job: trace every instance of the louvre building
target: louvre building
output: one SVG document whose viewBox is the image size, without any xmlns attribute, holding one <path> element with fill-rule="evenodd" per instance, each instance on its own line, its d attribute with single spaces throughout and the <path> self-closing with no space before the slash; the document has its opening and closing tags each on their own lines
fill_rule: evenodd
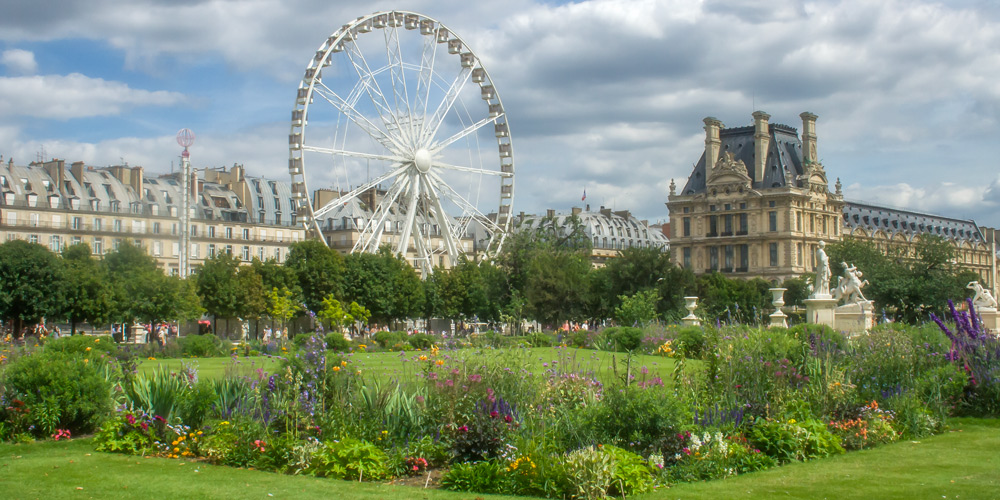
<svg viewBox="0 0 1000 500">
<path fill-rule="evenodd" d="M 676 262 L 700 274 L 716 271 L 738 276 L 780 280 L 813 272 L 816 246 L 820 241 L 833 242 L 848 236 L 872 242 L 880 248 L 898 248 L 913 257 L 919 236 L 926 234 L 941 236 L 955 247 L 958 264 L 979 274 L 981 282 L 996 293 L 997 263 L 996 230 L 980 226 L 972 221 L 848 201 L 838 178 L 831 188 L 826 169 L 817 159 L 816 115 L 802 112 L 802 135 L 790 126 L 770 123 L 768 113 L 753 112 L 754 126 L 727 128 L 716 118 L 705 118 L 705 150 L 683 187 L 678 189 L 672 180 L 668 200 L 672 255 Z"/>
</svg>

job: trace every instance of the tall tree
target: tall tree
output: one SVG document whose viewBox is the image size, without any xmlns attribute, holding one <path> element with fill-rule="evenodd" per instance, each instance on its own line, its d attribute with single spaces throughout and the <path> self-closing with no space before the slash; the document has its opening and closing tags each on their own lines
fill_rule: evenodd
<svg viewBox="0 0 1000 500">
<path fill-rule="evenodd" d="M 66 272 L 65 281 L 65 307 L 61 316 L 70 322 L 71 334 L 75 335 L 79 323 L 86 322 L 93 326 L 104 324 L 110 321 L 114 309 L 113 292 L 105 272 L 97 260 L 92 257 L 89 244 L 79 243 L 65 247 L 62 254 Z"/>
<path fill-rule="evenodd" d="M 389 246 L 382 246 L 377 253 L 356 253 L 346 256 L 344 260 L 344 269 L 345 299 L 359 303 L 370 310 L 372 320 L 383 323 L 419 315 L 423 299 L 423 291 L 419 277 L 414 269 L 399 257 L 393 254 Z"/>
<path fill-rule="evenodd" d="M 241 295 L 237 278 L 238 260 L 227 252 L 221 252 L 206 260 L 194 275 L 197 293 L 206 312 L 213 316 L 213 327 L 217 333 L 218 317 L 227 318 L 236 317 L 241 309 Z"/>
<path fill-rule="evenodd" d="M 25 324 L 35 324 L 44 316 L 59 316 L 64 306 L 64 293 L 63 286 L 65 273 L 63 263 L 56 255 L 41 245 L 14 239 L 0 245 L 0 315 L 4 320 L 13 322 L 14 336 L 19 336 Z"/>
<path fill-rule="evenodd" d="M 572 252 L 549 250 L 536 252 L 529 267 L 529 276 L 524 293 L 528 311 L 535 319 L 547 325 L 558 326 L 567 320 L 584 319 L 588 295 L 587 279 L 591 266 L 588 256 L 581 252 Z"/>
<path fill-rule="evenodd" d="M 305 305 L 312 311 L 319 311 L 323 306 L 323 299 L 332 294 L 338 298 L 343 298 L 344 294 L 343 276 L 344 272 L 344 259 L 340 254 L 326 246 L 323 242 L 316 240 L 306 240 L 292 244 L 285 266 L 293 270 L 296 274 Z"/>
</svg>

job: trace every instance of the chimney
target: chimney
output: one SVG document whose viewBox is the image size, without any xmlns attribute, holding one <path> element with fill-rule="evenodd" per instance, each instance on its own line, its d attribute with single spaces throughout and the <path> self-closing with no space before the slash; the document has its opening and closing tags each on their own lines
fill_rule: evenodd
<svg viewBox="0 0 1000 500">
<path fill-rule="evenodd" d="M 84 166 L 84 162 L 80 161 L 76 161 L 71 166 L 71 172 L 74 178 L 82 185 L 84 181 L 83 178 Z"/>
<path fill-rule="evenodd" d="M 62 192 L 65 178 L 64 160 L 54 159 L 43 163 L 42 165 L 45 171 L 56 185 L 54 190 L 57 192 Z"/>
<path fill-rule="evenodd" d="M 578 207 L 572 207 L 572 215 L 579 215 L 582 211 L 582 209 Z"/>
<path fill-rule="evenodd" d="M 815 127 L 815 123 L 818 116 L 809 112 L 804 112 L 800 114 L 803 123 L 802 130 L 802 149 L 803 159 L 806 164 L 818 161 Z"/>
<path fill-rule="evenodd" d="M 763 179 L 768 152 L 770 139 L 768 121 L 771 116 L 766 113 L 761 111 L 757 111 L 752 114 L 755 121 L 754 146 L 755 144 L 754 161 L 754 184 L 763 182 Z"/>
<path fill-rule="evenodd" d="M 546 212 L 546 216 L 550 218 L 554 218 L 555 216 L 555 210 L 553 209 L 547 209 Z"/>
<path fill-rule="evenodd" d="M 134 190 L 139 200 L 142 201 L 144 196 L 143 181 L 143 169 L 141 166 L 132 167 L 132 172 L 130 178 L 130 185 Z"/>
<path fill-rule="evenodd" d="M 703 121 L 705 125 L 706 136 L 705 141 L 705 152 L 706 170 L 710 172 L 717 162 L 721 146 L 720 133 L 720 129 L 724 127 L 721 121 L 713 117 L 706 117 Z"/>
</svg>

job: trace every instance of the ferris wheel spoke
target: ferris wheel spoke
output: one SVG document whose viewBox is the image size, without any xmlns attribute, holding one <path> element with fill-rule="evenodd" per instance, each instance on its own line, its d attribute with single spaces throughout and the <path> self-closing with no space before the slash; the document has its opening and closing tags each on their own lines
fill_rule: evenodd
<svg viewBox="0 0 1000 500">
<path fill-rule="evenodd" d="M 437 52 L 437 43 L 436 35 L 423 36 L 423 47 L 421 59 L 414 111 L 414 115 L 420 115 L 421 119 L 421 127 L 427 118 L 427 106 L 430 96 L 430 92 Z"/>
<path fill-rule="evenodd" d="M 374 154 L 338 149 L 326 148 L 315 146 L 303 145 L 301 150 L 306 151 L 327 154 L 335 156 L 346 156 L 358 158 L 396 162 L 402 162 L 404 158 L 397 156 Z"/>
<path fill-rule="evenodd" d="M 314 217 L 318 219 L 345 204 L 367 190 L 377 186 L 383 182 L 398 175 L 402 169 L 394 168 L 384 174 L 373 180 L 328 203 L 319 209 L 314 211 Z"/>
<path fill-rule="evenodd" d="M 472 69 L 464 66 L 455 78 L 448 89 L 443 99 L 436 109 L 429 121 L 424 123 L 423 132 L 421 137 L 424 142 L 429 142 L 436 135 L 438 130 L 443 123 L 445 118 L 459 96 L 462 90 L 471 77 Z"/>
<path fill-rule="evenodd" d="M 458 193 L 433 172 L 427 174 L 435 179 L 434 185 L 441 188 L 441 194 L 443 195 L 460 207 L 464 211 L 480 219 L 480 221 L 488 230 L 497 231 L 502 231 L 502 228 L 490 219 L 464 197 Z"/>
<path fill-rule="evenodd" d="M 434 161 L 432 165 L 443 169 L 472 173 L 475 174 L 499 176 L 500 177 L 513 177 L 513 173 L 475 168 L 448 164 Z"/>
<path fill-rule="evenodd" d="M 408 194 L 406 212 L 406 219 L 403 228 L 403 233 L 398 244 L 397 253 L 405 256 L 408 249 L 411 234 L 416 223 L 417 204 L 419 200 L 420 190 L 420 175 L 414 175 L 412 184 Z"/>
<path fill-rule="evenodd" d="M 390 76 L 395 106 L 395 116 L 401 131 L 403 126 L 407 128 L 406 135 L 411 147 L 416 147 L 412 139 L 416 136 L 413 127 L 412 112 L 409 101 L 404 68 L 401 51 L 398 27 L 394 25 L 384 31 L 387 53 L 387 59 L 390 71 Z M 405 115 L 405 124 L 400 122 Z"/>
<path fill-rule="evenodd" d="M 431 259 L 431 253 L 427 247 L 428 242 L 419 227 L 416 227 L 413 237 L 414 244 L 416 255 L 416 261 L 419 262 L 424 276 L 429 275 L 433 273 L 433 263 Z"/>
<path fill-rule="evenodd" d="M 437 152 L 443 149 L 449 145 L 470 134 L 478 130 L 487 124 L 495 121 L 501 116 L 484 118 L 473 124 L 467 127 L 461 131 L 445 139 L 434 144 L 430 148 L 432 152 Z"/>
<path fill-rule="evenodd" d="M 350 121 L 354 123 L 373 139 L 381 144 L 388 150 L 395 152 L 400 151 L 404 149 L 403 145 L 395 138 L 387 134 L 380 129 L 345 99 L 341 98 L 337 93 L 330 89 L 322 82 L 317 82 L 318 86 L 313 88 L 316 92 L 335 108 L 347 117 Z"/>
<path fill-rule="evenodd" d="M 387 99 L 381 89 L 364 55 L 357 46 L 355 42 L 352 41 L 345 44 L 345 53 L 355 69 L 359 77 L 361 83 L 364 87 L 377 113 L 387 128 L 399 127 L 398 115 L 394 114 Z"/>
<path fill-rule="evenodd" d="M 435 209 L 436 215 L 441 231 L 442 236 L 445 241 L 446 250 L 453 264 L 456 260 L 459 253 L 458 246 L 455 241 L 455 236 L 452 232 L 456 223 L 449 221 L 450 216 L 445 211 L 441 201 L 440 197 L 434 187 L 434 183 L 430 182 L 426 191 Z"/>
<path fill-rule="evenodd" d="M 382 235 L 384 233 L 386 220 L 391 213 L 390 207 L 396 205 L 398 196 L 405 190 L 409 183 L 405 177 L 397 177 L 397 180 L 389 189 L 379 202 L 373 211 L 370 221 L 371 232 L 372 234 L 368 241 L 364 246 L 363 250 L 369 252 L 373 252 L 377 251 L 381 243 Z"/>
</svg>

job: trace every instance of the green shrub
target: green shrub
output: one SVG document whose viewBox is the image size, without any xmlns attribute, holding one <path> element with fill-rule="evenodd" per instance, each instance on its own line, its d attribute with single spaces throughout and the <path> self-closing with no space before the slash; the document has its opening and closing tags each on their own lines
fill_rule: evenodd
<svg viewBox="0 0 1000 500">
<path fill-rule="evenodd" d="M 560 438 L 566 448 L 571 449 L 595 442 L 615 445 L 641 455 L 662 454 L 673 456 L 679 448 L 676 437 L 682 426 L 691 421 L 691 416 L 687 411 L 686 405 L 671 393 L 632 386 L 624 389 L 607 390 L 599 404 L 589 406 L 576 412 L 576 416 L 559 423 L 561 434 Z"/>
<path fill-rule="evenodd" d="M 826 325 L 803 323 L 787 329 L 786 334 L 796 339 L 806 347 L 817 344 L 822 343 L 840 350 L 845 350 L 848 346 L 848 341 L 845 335 Z"/>
<path fill-rule="evenodd" d="M 406 332 L 399 331 L 395 332 L 383 331 L 379 331 L 375 333 L 374 338 L 375 342 L 382 348 L 388 348 L 397 343 L 407 343 L 407 336 Z"/>
<path fill-rule="evenodd" d="M 551 347 L 555 342 L 555 337 L 548 333 L 542 332 L 533 332 L 527 336 L 530 346 L 535 347 Z"/>
<path fill-rule="evenodd" d="M 466 491 L 474 493 L 504 493 L 507 489 L 505 474 L 506 468 L 504 464 L 498 461 L 482 461 L 484 462 L 461 463 L 453 465 L 444 475 L 441 480 L 441 487 L 446 490 L 457 491 Z"/>
<path fill-rule="evenodd" d="M 415 349 L 419 349 L 424 350 L 429 349 L 434 344 L 435 338 L 432 336 L 426 334 L 416 333 L 408 336 L 407 340 Z"/>
<path fill-rule="evenodd" d="M 181 337 L 178 340 L 183 355 L 191 357 L 210 357 L 228 354 L 226 346 L 223 340 L 212 334 L 206 334 L 204 335 L 189 335 Z"/>
<path fill-rule="evenodd" d="M 137 418 L 134 412 L 122 412 L 104 422 L 94 437 L 94 443 L 96 451 L 122 453 L 134 455 L 145 454 L 155 449 L 155 438 L 149 424 L 142 421 L 141 415 Z"/>
<path fill-rule="evenodd" d="M 27 426 L 23 429 L 12 429 L 11 433 L 30 432 L 36 436 L 49 436 L 57 429 L 68 429 L 74 434 L 93 432 L 111 409 L 111 385 L 102 374 L 94 356 L 57 351 L 43 352 L 18 357 L 6 366 L 3 383 L 4 396 L 9 403 L 22 402 L 9 407 L 17 409 L 18 416 L 0 414 L 2 421 L 16 420 Z M 10 413 L 14 411 L 4 407 L 0 412 Z"/>
<path fill-rule="evenodd" d="M 370 442 L 351 438 L 345 438 L 337 442 L 328 440 L 313 456 L 307 471 L 315 476 L 354 480 L 381 480 L 387 478 L 390 472 L 390 461 L 386 453 Z"/>
<path fill-rule="evenodd" d="M 641 345 L 644 334 L 641 328 L 631 327 L 617 327 L 614 332 L 607 335 L 614 342 L 615 350 L 622 352 L 632 352 L 638 349 Z"/>
<path fill-rule="evenodd" d="M 754 423 L 748 438 L 756 448 L 781 463 L 810 460 L 844 452 L 838 437 L 832 434 L 825 423 L 811 418 L 800 421 L 790 419 L 786 421 L 766 420 L 761 418 Z"/>
<path fill-rule="evenodd" d="M 917 439 L 931 435 L 941 430 L 943 422 L 935 418 L 933 414 L 914 392 L 905 392 L 889 398 L 885 405 L 895 415 L 892 422 L 894 427 L 902 439 Z"/>
<path fill-rule="evenodd" d="M 269 445 L 268 441 L 273 436 L 262 424 L 249 420 L 235 419 L 231 421 L 223 421 L 205 427 L 210 430 L 203 435 L 200 445 L 201 455 L 207 458 L 211 463 L 236 467 L 249 467 L 254 466 L 262 453 L 266 452 Z"/>
<path fill-rule="evenodd" d="M 705 345 L 705 328 L 701 326 L 686 326 L 678 329 L 676 333 L 675 342 L 675 347 L 685 358 L 701 358 Z"/>
<path fill-rule="evenodd" d="M 719 479 L 744 473 L 757 471 L 775 466 L 777 461 L 757 449 L 751 449 L 742 435 L 723 436 L 721 432 L 704 432 L 700 434 L 685 433 L 685 445 L 682 451 L 673 457 L 668 457 L 666 462 L 672 462 L 671 466 L 663 470 L 666 480 L 671 483 L 688 482 Z"/>
<path fill-rule="evenodd" d="M 591 445 L 568 453 L 565 459 L 565 469 L 569 485 L 569 497 L 579 499 L 604 499 L 615 476 L 615 469 L 614 456 Z"/>
<path fill-rule="evenodd" d="M 580 348 L 591 348 L 594 336 L 593 332 L 583 329 L 563 334 L 568 338 L 568 340 L 570 345 Z"/>
<path fill-rule="evenodd" d="M 327 335 L 325 338 L 327 349 L 338 352 L 347 352 L 350 348 L 351 342 L 345 338 L 344 334 L 338 332 L 334 332 Z"/>
<path fill-rule="evenodd" d="M 96 357 L 100 352 L 113 357 L 118 351 L 118 347 L 110 336 L 94 336 L 76 335 L 74 336 L 63 336 L 57 339 L 46 342 L 44 349 L 50 352 L 62 352 L 80 354 L 86 355 L 83 357 Z"/>
<path fill-rule="evenodd" d="M 924 371 L 917 379 L 914 385 L 921 401 L 923 401 L 937 420 L 942 421 L 947 417 L 953 414 L 962 401 L 964 390 L 969 380 L 968 374 L 959 366 L 950 363 Z"/>
<path fill-rule="evenodd" d="M 636 454 L 615 446 L 607 445 L 601 448 L 612 457 L 614 467 L 608 494 L 613 497 L 623 496 L 630 496 L 647 492 L 652 490 L 655 484 L 655 478 L 649 462 Z"/>
<path fill-rule="evenodd" d="M 313 335 L 313 333 L 301 333 L 296 335 L 292 339 L 292 343 L 296 348 L 300 348 L 304 346 L 309 340 Z"/>
</svg>

